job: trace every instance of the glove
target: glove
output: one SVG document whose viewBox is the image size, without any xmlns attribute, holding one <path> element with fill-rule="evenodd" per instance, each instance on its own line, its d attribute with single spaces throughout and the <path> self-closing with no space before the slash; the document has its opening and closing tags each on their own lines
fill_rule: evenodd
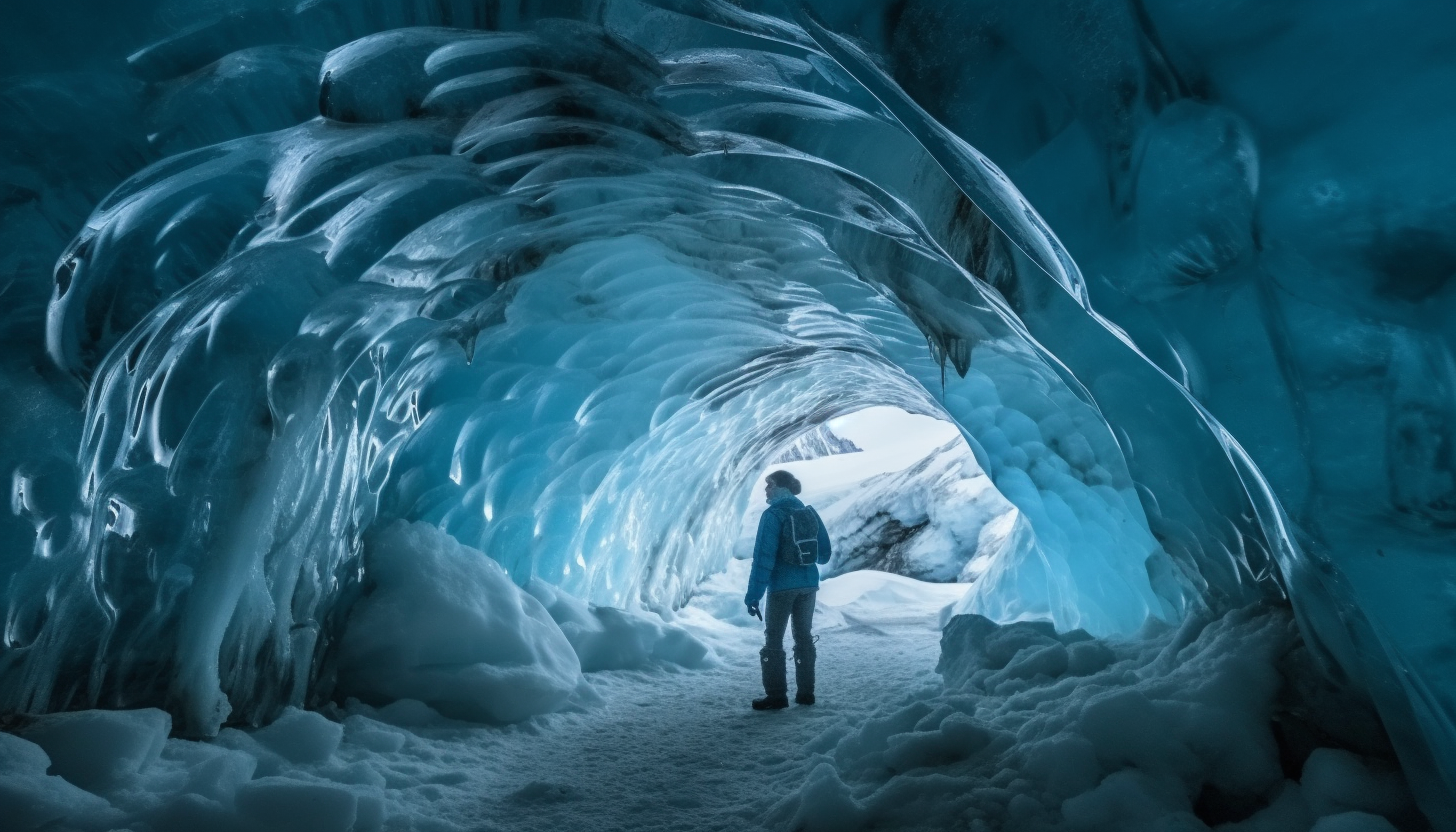
<svg viewBox="0 0 1456 832">
<path fill-rule="evenodd" d="M 757 604 L 751 603 L 747 604 L 748 612 L 751 616 L 762 620 L 759 608 Z"/>
</svg>

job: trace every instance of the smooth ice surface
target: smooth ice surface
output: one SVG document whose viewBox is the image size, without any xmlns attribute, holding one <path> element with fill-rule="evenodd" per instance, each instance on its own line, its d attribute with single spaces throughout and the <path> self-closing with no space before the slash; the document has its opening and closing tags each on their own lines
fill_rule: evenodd
<svg viewBox="0 0 1456 832">
<path fill-rule="evenodd" d="M 426 27 L 343 38 L 323 61 L 319 119 L 178 154 L 135 175 L 102 202 L 58 266 L 46 327 L 49 359 L 89 385 L 79 470 L 41 468 L 16 480 L 16 504 L 37 529 L 40 553 L 13 581 L 6 694 L 17 707 L 43 709 L 98 701 L 174 703 L 181 731 L 209 733 L 226 720 L 265 721 L 284 706 L 335 697 L 343 646 L 369 578 L 360 541 L 395 518 L 432 524 L 497 561 L 518 585 L 537 578 L 600 605 L 670 609 L 724 562 L 754 461 L 772 457 L 808 425 L 881 404 L 957 422 L 983 467 L 1036 533 L 981 577 L 977 606 L 1002 617 L 1042 617 L 1103 632 L 1134 629 L 1149 615 L 1172 619 L 1213 579 L 1185 544 L 1168 553 L 1154 538 L 1121 446 L 1080 383 L 1028 336 L 999 297 L 960 265 L 967 256 L 1010 276 L 1017 261 L 930 154 L 806 42 L 797 58 L 754 47 L 703 51 L 690 24 L 677 44 L 660 43 L 608 13 L 615 35 L 589 25 L 548 20 L 511 35 Z M 75 570 L 94 576 L 104 603 L 65 577 Z M 158 46 L 160 55 L 190 48 L 185 39 Z M 887 141 L 905 166 L 885 168 Z"/>
<path fill-rule="evenodd" d="M 1453 466 L 1451 276 L 1456 273 L 1449 197 L 1456 174 L 1451 138 L 1456 15 L 1448 4 L 1335 2 L 1219 3 L 1114 0 L 1041 6 L 998 0 L 912 3 L 813 3 L 831 28 L 861 38 L 919 106 L 991 158 L 1040 211 L 1082 268 L 1089 302 L 1215 415 L 1263 471 L 1288 514 L 1324 591 L 1301 590 L 1293 569 L 1284 568 L 1307 632 L 1349 629 L 1354 647 L 1337 660 L 1350 684 L 1368 686 L 1417 776 L 1453 781 L 1452 698 L 1456 668 L 1449 645 L 1451 567 Z M 1027 325 L 1066 361 L 1057 334 Z M 1326 607 L 1313 601 L 1325 591 L 1340 601 Z M 1449 797 L 1439 824 L 1452 826 Z"/>
<path fill-rule="evenodd" d="M 37 71 L 4 80 L 0 382 L 14 414 L 0 443 L 14 510 L 0 525 L 0 569 L 7 580 L 0 704 L 6 712 L 165 706 L 181 734 L 205 735 L 339 699 L 342 650 L 371 585 L 366 540 L 395 521 L 429 524 L 496 563 L 517 587 L 539 582 L 597 606 L 669 614 L 726 563 L 756 470 L 813 425 L 878 404 L 954 423 L 988 478 L 1025 523 L 1001 556 L 984 559 L 958 612 L 1114 635 L 1288 595 L 1317 668 L 1376 701 L 1428 812 L 1449 827 L 1452 760 L 1449 538 L 1453 484 L 1449 285 L 1449 125 L 1451 12 L 1440 4 L 1190 4 L 1173 0 L 1032 6 L 1016 2 L 751 4 L 542 1 L 500 7 L 448 0 L 325 1 L 159 9 L 150 35 L 101 15 L 76 27 L 98 54 L 80 63 L 18 47 L 5 60 Z M 307 795 L 262 783 L 245 802 L 258 817 Z"/>
</svg>

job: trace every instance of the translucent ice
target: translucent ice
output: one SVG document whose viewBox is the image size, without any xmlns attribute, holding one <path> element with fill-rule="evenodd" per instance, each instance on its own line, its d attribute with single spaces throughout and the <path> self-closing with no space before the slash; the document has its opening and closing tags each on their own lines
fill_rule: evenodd
<svg viewBox="0 0 1456 832">
<path fill-rule="evenodd" d="M 1057 247 L 1017 195 L 977 156 L 966 162 L 995 186 L 996 212 L 1021 211 L 1010 248 L 912 136 L 874 110 L 856 81 L 809 49 L 789 65 L 755 50 L 682 52 L 659 45 L 656 59 L 599 28 L 557 21 L 507 35 L 424 28 L 379 35 L 335 49 L 324 60 L 326 118 L 181 154 L 140 173 L 107 198 L 62 260 L 48 322 L 50 358 L 91 385 L 75 506 L 41 507 L 35 521 L 73 526 L 65 547 L 19 573 L 12 604 L 11 702 L 31 709 L 115 700 L 176 703 L 183 730 L 209 732 L 225 719 L 264 720 L 282 706 L 332 694 L 350 619 L 369 575 L 358 541 L 393 517 L 428 522 L 495 559 L 520 584 L 537 577 L 598 604 L 670 607 L 724 562 L 750 467 L 789 443 L 804 426 L 875 403 L 955 419 L 1003 494 L 1025 515 L 1036 541 L 985 571 L 969 604 L 1003 618 L 1038 616 L 1103 632 L 1137 627 L 1148 614 L 1172 618 L 1211 581 L 1241 593 L 1235 573 L 1208 575 L 1186 541 L 1168 553 L 1153 538 L 1122 449 L 1085 389 L 1027 335 L 997 295 L 962 269 L 963 258 L 1010 281 L 1018 245 L 1057 271 Z M 473 99 L 435 117 L 412 117 L 469 76 Z M 764 59 L 794 76 L 770 87 L 740 82 L 745 69 Z M 93 575 L 102 596 L 62 588 L 75 570 Z M 95 648 L 105 656 L 99 674 L 77 675 Z M 886 168 L 883 143 L 898 147 L 905 164 Z M 958 236 L 956 214 L 971 216 L 971 236 Z"/>
<path fill-rule="evenodd" d="M 1024 525 L 998 555 L 982 558 L 959 612 L 1108 634 L 1264 596 L 1290 596 L 1307 640 L 1335 676 L 1370 689 L 1426 795 L 1437 795 L 1453 747 L 1434 638 L 1437 617 L 1396 618 L 1401 585 L 1366 563 L 1356 592 L 1332 537 L 1364 546 L 1384 527 L 1323 509 L 1380 490 L 1384 512 L 1434 535 L 1450 524 L 1449 359 L 1438 327 L 1424 324 L 1449 268 L 1432 187 L 1418 217 L 1388 210 L 1364 224 L 1383 189 L 1303 176 L 1358 146 L 1329 93 L 1286 109 L 1226 55 L 1294 35 L 1279 15 L 1190 27 L 1181 2 L 1038 5 L 982 0 L 937 16 L 914 2 L 748 8 L 716 2 L 321 2 L 251 8 L 185 28 L 132 53 L 128 78 L 87 84 L 49 76 L 8 89 L 7 109 L 22 163 L 6 183 L 4 238 L 14 294 L 0 381 L 22 408 L 1 449 L 16 516 L 1 528 L 8 585 L 0 705 L 9 710 L 167 706 L 182 733 L 205 734 L 343 695 L 350 641 L 371 630 L 369 536 L 397 520 L 428 524 L 492 561 L 518 586 L 539 582 L 596 605 L 668 611 L 725 562 L 757 468 L 819 422 L 877 404 L 949 420 Z M 1340 295 L 1380 305 L 1401 327 L 1351 322 L 1318 300 L 1325 269 L 1363 286 L 1345 261 L 1373 262 L 1379 275 L 1419 273 Z M 50 136 L 94 132 L 95 101 L 110 108 L 113 138 L 83 146 Z M 1405 577 L 1436 539 L 1413 534 L 1394 553 Z M 1011 181 L 1067 220 L 1069 251 Z M 1277 134 L 1295 162 L 1273 173 L 1254 150 Z M 1209 308 L 1252 308 L 1259 323 L 1220 327 Z M 1275 498 L 1276 488 L 1319 543 L 1306 551 Z M 1389 160 L 1380 180 L 1419 191 L 1419 176 Z M 1216 104 L 1180 100 L 1198 83 L 1226 90 Z M 1267 240 L 1332 242 L 1316 259 Z M 33 261 L 59 253 L 49 297 Z M 258 787 L 258 812 L 299 797 Z M 1276 485 L 1271 488 L 1236 438 L 1251 442 Z M 1373 227 L 1352 258 L 1338 237 Z M 1434 675 L 1397 676 L 1429 652 Z M 966 140 L 1016 166 L 1011 178 Z M 985 49 L 948 48 L 968 30 Z M 1319 129 L 1320 141 L 1301 149 L 1290 137 Z M 1239 273 L 1250 288 L 1219 293 Z"/>
</svg>

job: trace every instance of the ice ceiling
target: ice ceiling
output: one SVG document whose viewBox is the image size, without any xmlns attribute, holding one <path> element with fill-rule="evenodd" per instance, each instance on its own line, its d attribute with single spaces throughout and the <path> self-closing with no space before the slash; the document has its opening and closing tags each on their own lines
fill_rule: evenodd
<svg viewBox="0 0 1456 832">
<path fill-rule="evenodd" d="M 1422 90 L 1451 97 L 1451 63 L 1408 61 L 1331 94 L 1316 58 L 1368 27 L 1355 3 L 1299 21 L 1304 4 L 1072 3 L 835 3 L 752 10 L 706 0 L 506 3 L 308 0 L 296 6 L 250 6 L 138 36 L 124 65 L 12 76 L 3 91 L 4 389 L 11 404 L 0 459 L 13 474 L 12 516 L 0 526 L 0 567 L 8 578 L 0 702 L 6 711 L 157 705 L 196 735 L 334 696 L 336 646 L 362 588 L 361 540 L 390 519 L 425 520 L 496 559 L 520 582 L 533 575 L 597 603 L 670 608 L 728 559 L 748 480 L 806 427 L 874 404 L 953 420 L 1035 541 L 984 572 L 961 607 L 996 619 L 1041 618 L 1100 634 L 1133 632 L 1145 619 L 1287 595 L 1330 673 L 1376 700 L 1429 814 L 1442 817 L 1451 769 L 1449 605 L 1447 574 L 1455 468 L 1446 285 L 1456 267 L 1444 181 L 1387 158 L 1359 180 L 1365 127 Z M 1439 51 L 1441 10 L 1413 3 L 1378 32 Z M 1434 153 L 1430 123 L 1420 121 L 1400 139 L 1410 156 Z"/>
</svg>

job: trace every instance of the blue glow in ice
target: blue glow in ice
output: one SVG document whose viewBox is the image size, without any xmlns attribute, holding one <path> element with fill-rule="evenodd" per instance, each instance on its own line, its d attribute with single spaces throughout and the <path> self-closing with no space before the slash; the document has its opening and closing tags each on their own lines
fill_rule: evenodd
<svg viewBox="0 0 1456 832">
<path fill-rule="evenodd" d="M 1434 154 L 1442 127 L 1380 117 L 1425 93 L 1450 96 L 1451 62 L 1406 70 L 1416 81 L 1326 80 L 1304 65 L 1298 16 L 1231 4 L 1200 25 L 1186 3 L 1098 0 L 1089 14 L 989 0 L 944 9 L 877 2 L 741 7 L 718 2 L 311 2 L 252 7 L 177 31 L 131 54 L 126 76 L 104 67 L 80 77 L 41 74 L 6 83 L 1 125 L 23 164 L 5 169 L 1 387 L 16 406 L 0 447 L 16 511 L 0 523 L 0 573 L 8 577 L 0 708 L 37 712 L 99 705 L 168 707 L 180 731 L 202 734 L 350 693 L 338 657 L 355 606 L 376 588 L 362 552 L 367 534 L 397 520 L 425 522 L 498 562 L 515 582 L 611 606 L 671 609 L 727 562 L 752 479 L 807 428 L 873 404 L 951 421 L 1022 523 L 995 557 L 980 558 L 959 611 L 1108 634 L 1265 597 L 1290 597 L 1307 640 L 1337 678 L 1372 694 L 1429 806 L 1442 805 L 1456 750 L 1445 688 L 1456 673 L 1439 649 L 1449 597 L 1404 601 L 1418 583 L 1442 593 L 1456 466 L 1444 289 L 1452 268 L 1447 179 L 1408 159 Z M 1379 19 L 1387 44 L 1448 24 L 1435 10 Z M 1393 146 L 1368 178 L 1353 177 L 1375 121 Z M 1369 24 L 1351 6 L 1335 24 L 1345 42 Z"/>
</svg>

